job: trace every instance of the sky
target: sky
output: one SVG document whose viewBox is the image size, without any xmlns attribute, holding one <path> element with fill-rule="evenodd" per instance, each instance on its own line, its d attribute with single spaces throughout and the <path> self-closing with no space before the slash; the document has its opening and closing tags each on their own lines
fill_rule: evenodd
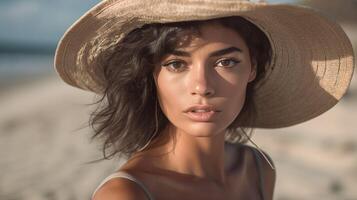
<svg viewBox="0 0 357 200">
<path fill-rule="evenodd" d="M 89 9 L 99 2 L 101 0 L 0 0 L 0 43 L 15 44 L 24 44 L 31 45 L 35 44 L 41 46 L 51 46 L 55 45 L 67 28 L 77 19 Z M 293 3 L 295 0 L 270 0 L 269 3 Z"/>
</svg>

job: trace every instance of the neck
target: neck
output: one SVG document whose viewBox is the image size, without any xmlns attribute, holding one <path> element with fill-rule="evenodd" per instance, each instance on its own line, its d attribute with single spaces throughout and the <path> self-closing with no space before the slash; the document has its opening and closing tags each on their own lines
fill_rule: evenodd
<svg viewBox="0 0 357 200">
<path fill-rule="evenodd" d="M 183 174 L 189 175 L 219 184 L 220 185 L 224 185 L 225 181 L 225 167 L 224 133 L 216 134 L 215 136 L 205 137 L 199 137 L 188 134 L 176 129 L 168 128 L 164 134 L 175 136 L 175 140 L 171 139 L 166 143 L 155 150 L 155 152 L 168 152 L 162 155 L 156 163 L 159 163 L 159 167 L 170 171 L 174 171 Z"/>
</svg>

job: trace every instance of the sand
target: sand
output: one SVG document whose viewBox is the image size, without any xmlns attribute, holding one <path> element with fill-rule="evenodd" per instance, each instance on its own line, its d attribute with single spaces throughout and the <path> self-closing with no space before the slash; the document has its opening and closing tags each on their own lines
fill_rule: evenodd
<svg viewBox="0 0 357 200">
<path fill-rule="evenodd" d="M 0 199 L 27 199 L 31 200 L 54 199 L 89 199 L 89 195 L 100 179 L 118 166 L 118 161 L 110 161 L 94 164 L 87 164 L 87 162 L 100 158 L 101 154 L 98 144 L 89 141 L 91 131 L 86 125 L 91 108 L 85 105 L 93 100 L 93 95 L 67 86 L 54 77 L 50 77 L 46 80 L 42 80 L 30 85 L 7 92 L 1 96 L 0 105 L 1 114 L 0 119 Z"/>
</svg>

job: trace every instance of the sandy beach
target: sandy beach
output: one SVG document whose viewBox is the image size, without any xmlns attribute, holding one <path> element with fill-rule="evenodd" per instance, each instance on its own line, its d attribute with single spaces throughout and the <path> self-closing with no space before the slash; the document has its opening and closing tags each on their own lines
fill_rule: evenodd
<svg viewBox="0 0 357 200">
<path fill-rule="evenodd" d="M 104 162 L 96 164 L 87 164 L 87 162 L 100 158 L 99 146 L 89 142 L 90 128 L 85 128 L 90 108 L 84 105 L 92 100 L 93 95 L 67 86 L 54 77 L 50 77 L 37 82 L 2 94 L 0 102 L 1 113 L 0 118 L 0 158 L 0 199 L 32 199 L 36 200 L 49 199 L 88 199 L 89 195 L 99 180 L 117 166 L 117 161 Z"/>
<path fill-rule="evenodd" d="M 53 74 L 38 81 L 19 85 L 9 90 L 1 92 L 0 101 L 0 200 L 72 200 L 89 199 L 93 190 L 103 178 L 120 166 L 123 160 L 113 160 L 94 163 L 89 162 L 101 158 L 100 143 L 90 141 L 91 129 L 87 127 L 88 116 L 94 107 L 86 105 L 92 103 L 95 98 L 93 94 L 66 85 Z M 357 81 L 356 72 L 348 95 L 332 109 L 317 118 L 302 124 L 284 129 L 262 130 L 256 130 L 253 139 L 262 149 L 271 155 L 277 168 L 277 178 L 274 199 L 279 200 L 357 200 L 357 128 L 356 124 L 357 114 Z M 357 44 L 357 27 L 344 25 L 354 44 Z"/>
</svg>

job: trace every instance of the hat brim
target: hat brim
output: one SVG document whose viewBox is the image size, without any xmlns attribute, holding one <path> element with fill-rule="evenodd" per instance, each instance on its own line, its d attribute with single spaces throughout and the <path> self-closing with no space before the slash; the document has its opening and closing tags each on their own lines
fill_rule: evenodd
<svg viewBox="0 0 357 200">
<path fill-rule="evenodd" d="M 266 67 L 266 76 L 256 85 L 254 98 L 256 106 L 257 114 L 253 127 L 262 128 L 277 128 L 289 126 L 314 118 L 334 106 L 342 97 L 348 88 L 353 74 L 354 62 L 352 45 L 341 27 L 335 22 L 308 8 L 290 5 L 270 5 L 245 1 L 213 0 L 207 1 L 194 0 L 183 3 L 179 0 L 161 1 L 121 0 L 123 1 L 104 1 L 90 10 L 69 28 L 60 41 L 57 48 L 55 58 L 55 67 L 57 72 L 64 81 L 72 86 L 102 94 L 104 85 L 104 78 L 98 76 L 97 70 L 102 67 L 98 57 L 104 58 L 112 53 L 114 48 L 127 33 L 145 24 L 156 23 L 165 23 L 181 21 L 202 20 L 231 16 L 241 16 L 258 26 L 268 36 L 272 49 L 272 63 Z"/>
</svg>

